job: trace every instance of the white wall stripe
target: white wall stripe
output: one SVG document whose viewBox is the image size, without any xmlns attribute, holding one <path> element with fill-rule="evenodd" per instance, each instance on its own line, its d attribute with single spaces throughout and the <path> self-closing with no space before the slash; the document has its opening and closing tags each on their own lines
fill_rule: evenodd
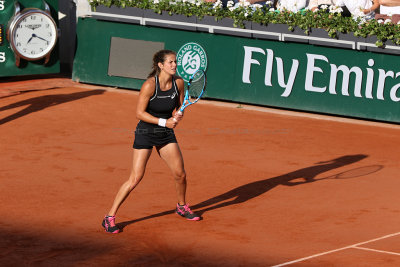
<svg viewBox="0 0 400 267">
<path fill-rule="evenodd" d="M 114 14 L 99 12 L 91 12 L 90 16 L 95 16 L 110 17 L 126 19 L 128 19 L 140 21 L 140 24 L 143 25 L 144 25 L 144 19 L 141 17 L 134 16 L 130 16 L 124 15 Z"/>
</svg>

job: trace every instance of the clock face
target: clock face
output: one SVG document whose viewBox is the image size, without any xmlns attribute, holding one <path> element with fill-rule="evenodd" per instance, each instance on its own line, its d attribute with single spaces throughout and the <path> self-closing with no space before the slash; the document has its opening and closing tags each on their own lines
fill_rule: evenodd
<svg viewBox="0 0 400 267">
<path fill-rule="evenodd" d="M 55 24 L 51 17 L 44 13 L 36 11 L 24 13 L 17 19 L 12 30 L 12 42 L 13 48 L 21 57 L 32 60 L 42 58 L 51 52 L 51 51 L 55 45 L 57 37 L 57 29 Z"/>
</svg>

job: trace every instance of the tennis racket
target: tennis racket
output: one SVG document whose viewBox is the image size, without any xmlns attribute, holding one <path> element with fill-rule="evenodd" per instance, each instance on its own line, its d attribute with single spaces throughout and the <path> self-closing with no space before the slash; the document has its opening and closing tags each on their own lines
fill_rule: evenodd
<svg viewBox="0 0 400 267">
<path fill-rule="evenodd" d="M 206 86 L 206 73 L 202 70 L 199 69 L 194 73 L 191 76 L 187 85 L 187 90 L 185 91 L 185 95 L 183 103 L 178 112 L 178 113 L 182 114 L 185 109 L 189 106 L 198 102 L 200 98 L 204 95 Z"/>
<path fill-rule="evenodd" d="M 359 177 L 368 175 L 379 171 L 384 167 L 381 165 L 372 165 L 368 166 L 360 167 L 349 170 L 330 176 L 326 177 L 316 179 L 318 180 L 331 179 L 346 179 Z"/>
</svg>

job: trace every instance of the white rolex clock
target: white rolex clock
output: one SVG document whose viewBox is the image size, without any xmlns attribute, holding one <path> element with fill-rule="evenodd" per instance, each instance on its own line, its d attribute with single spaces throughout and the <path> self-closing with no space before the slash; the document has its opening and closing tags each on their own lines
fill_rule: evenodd
<svg viewBox="0 0 400 267">
<path fill-rule="evenodd" d="M 44 64 L 47 64 L 50 58 L 51 53 L 55 46 L 57 41 L 58 33 L 57 26 L 53 18 L 51 17 L 49 5 L 45 2 L 45 10 L 34 8 L 26 8 L 21 11 L 18 2 L 15 2 L 15 13 L 9 22 L 7 30 L 7 38 L 15 55 L 15 64 L 19 67 L 21 58 L 30 61 L 34 61 L 45 58 Z"/>
</svg>

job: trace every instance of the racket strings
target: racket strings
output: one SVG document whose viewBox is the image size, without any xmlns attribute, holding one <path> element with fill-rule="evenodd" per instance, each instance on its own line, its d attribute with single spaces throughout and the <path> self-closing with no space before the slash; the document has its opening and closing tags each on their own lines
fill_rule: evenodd
<svg viewBox="0 0 400 267">
<path fill-rule="evenodd" d="M 354 178 L 368 175 L 379 171 L 384 167 L 381 165 L 369 165 L 371 166 L 366 166 L 353 169 L 337 174 L 335 178 L 342 179 L 350 178 Z"/>
<path fill-rule="evenodd" d="M 205 83 L 205 75 L 199 78 L 199 79 L 192 82 L 189 87 L 189 93 L 190 97 L 195 98 L 199 98 L 201 95 L 203 91 Z"/>
<path fill-rule="evenodd" d="M 361 177 L 376 173 L 377 172 L 381 170 L 385 166 L 381 165 L 367 165 L 369 166 L 365 166 L 351 169 L 331 176 L 320 178 L 317 180 L 330 179 L 344 179 Z"/>
</svg>

